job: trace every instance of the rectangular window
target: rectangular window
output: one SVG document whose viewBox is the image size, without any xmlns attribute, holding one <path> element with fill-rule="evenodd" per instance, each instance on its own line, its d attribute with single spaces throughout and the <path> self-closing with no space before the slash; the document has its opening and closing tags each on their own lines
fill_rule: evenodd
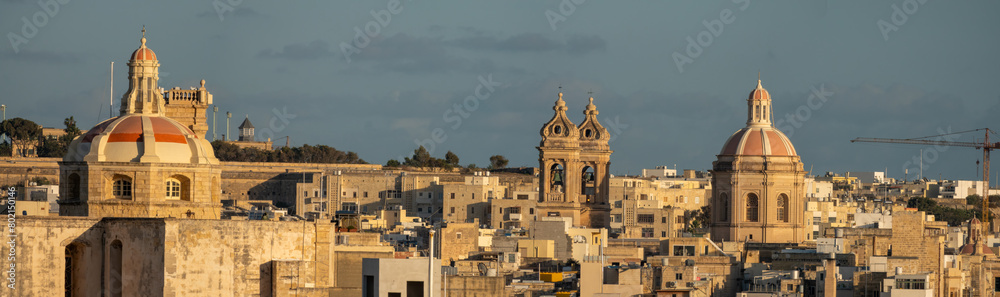
<svg viewBox="0 0 1000 297">
<path fill-rule="evenodd" d="M 474 199 L 475 199 L 475 193 L 472 193 L 472 194 L 471 198 Z"/>
<path fill-rule="evenodd" d="M 666 232 L 667 231 L 661 231 L 661 237 L 667 237 Z"/>
<path fill-rule="evenodd" d="M 642 223 L 649 224 L 654 223 L 654 215 L 652 214 L 638 214 L 636 219 L 637 223 Z"/>
<path fill-rule="evenodd" d="M 674 246 L 673 251 L 673 255 L 676 256 L 694 256 L 695 248 L 694 246 L 683 246 L 677 245 L 679 246 Z"/>
<path fill-rule="evenodd" d="M 455 193 L 450 193 L 450 197 L 451 199 L 455 199 Z"/>
<path fill-rule="evenodd" d="M 520 214 L 520 207 L 512 207 L 508 208 L 508 213 L 511 214 Z"/>
<path fill-rule="evenodd" d="M 452 215 L 455 211 L 455 207 L 450 207 L 450 213 L 452 213 Z"/>
<path fill-rule="evenodd" d="M 682 280 L 683 278 L 683 274 L 679 273 L 678 273 L 676 274 L 675 275 L 675 280 Z"/>
<path fill-rule="evenodd" d="M 677 216 L 676 219 L 676 223 L 679 224 L 683 224 L 684 222 L 684 217 L 682 216 Z"/>
<path fill-rule="evenodd" d="M 470 212 L 471 214 L 475 214 L 475 209 L 474 207 L 470 207 Z"/>
<path fill-rule="evenodd" d="M 353 198 L 357 198 L 357 192 L 352 192 Z"/>
<path fill-rule="evenodd" d="M 517 194 L 517 199 L 522 200 L 526 200 L 528 199 L 528 195 L 520 194 L 518 196 Z"/>
<path fill-rule="evenodd" d="M 665 223 L 663 224 L 667 223 L 667 217 L 665 216 L 663 217 L 661 217 L 661 223 Z"/>
<path fill-rule="evenodd" d="M 654 236 L 654 229 L 652 228 L 641 228 L 642 232 L 641 237 L 644 238 L 653 238 Z"/>
<path fill-rule="evenodd" d="M 529 208 L 529 214 L 533 215 L 534 214 L 534 210 L 533 208 Z"/>
<path fill-rule="evenodd" d="M 368 198 L 368 193 L 367 191 L 363 193 L 363 197 L 366 198 Z"/>
</svg>

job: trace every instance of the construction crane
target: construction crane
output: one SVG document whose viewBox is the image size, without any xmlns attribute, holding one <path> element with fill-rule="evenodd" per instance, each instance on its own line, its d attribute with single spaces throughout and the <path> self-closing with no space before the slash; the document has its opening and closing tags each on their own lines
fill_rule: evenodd
<svg viewBox="0 0 1000 297">
<path fill-rule="evenodd" d="M 958 132 L 924 137 L 905 139 L 871 138 L 856 138 L 850 142 L 898 143 L 903 144 L 933 145 L 942 146 L 968 147 L 983 150 L 983 175 L 982 214 L 982 224 L 988 223 L 988 218 L 987 214 L 989 199 L 990 155 L 990 151 L 994 149 L 1000 148 L 1000 142 L 990 143 L 989 138 L 990 134 L 997 134 L 988 128 L 978 129 Z M 985 135 L 981 142 L 959 142 L 936 140 L 929 140 L 928 138 L 972 132 L 984 131 Z"/>
</svg>

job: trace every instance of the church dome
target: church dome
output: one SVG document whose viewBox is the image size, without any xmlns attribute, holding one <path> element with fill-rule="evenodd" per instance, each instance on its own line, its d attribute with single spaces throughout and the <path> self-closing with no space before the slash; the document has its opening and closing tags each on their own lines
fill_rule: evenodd
<svg viewBox="0 0 1000 297">
<path fill-rule="evenodd" d="M 136 114 L 129 114 L 109 119 L 97 125 L 75 140 L 70 146 L 64 161 L 92 161 L 158 163 L 213 164 L 218 163 L 210 143 L 203 139 L 181 124 L 170 118 L 156 115 Z"/>
<path fill-rule="evenodd" d="M 143 36 L 140 41 L 141 41 L 141 46 L 133 52 L 130 58 L 130 61 L 156 61 L 157 58 L 154 52 L 146 46 L 146 38 Z M 143 35 L 145 35 L 145 29 L 143 29 Z"/>
<path fill-rule="evenodd" d="M 132 52 L 131 59 L 133 61 L 141 61 L 139 60 L 153 61 L 157 60 L 155 53 L 150 49 L 144 46 Z"/>
<path fill-rule="evenodd" d="M 738 131 L 731 136 L 724 145 L 720 155 L 752 155 L 775 156 L 795 156 L 796 152 L 794 147 L 789 139 L 780 131 L 772 127 L 747 127 Z"/>
<path fill-rule="evenodd" d="M 790 140 L 782 132 L 775 128 L 772 122 L 772 113 L 771 98 L 767 90 L 762 87 L 761 80 L 759 79 L 755 89 L 751 91 L 747 100 L 748 114 L 747 126 L 733 134 L 725 143 L 719 155 L 781 156 L 797 156 L 796 151 Z"/>
</svg>

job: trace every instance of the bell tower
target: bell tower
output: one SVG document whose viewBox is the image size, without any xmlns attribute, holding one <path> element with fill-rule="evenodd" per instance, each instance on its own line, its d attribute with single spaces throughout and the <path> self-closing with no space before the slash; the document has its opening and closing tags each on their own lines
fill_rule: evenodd
<svg viewBox="0 0 1000 297">
<path fill-rule="evenodd" d="M 591 227 L 605 227 L 610 208 L 608 203 L 610 154 L 608 143 L 610 136 L 607 130 L 597 120 L 598 111 L 592 97 L 584 113 L 585 119 L 582 125 L 578 127 L 566 116 L 567 106 L 560 92 L 553 108 L 555 112 L 553 118 L 544 125 L 540 132 L 542 139 L 538 147 L 540 172 L 539 179 L 539 216 L 548 217 L 571 217 L 574 226 Z"/>
<path fill-rule="evenodd" d="M 610 156 L 613 151 L 610 150 L 609 143 L 611 136 L 607 129 L 600 124 L 597 118 L 599 113 L 596 106 L 593 102 L 595 98 L 591 96 L 584 112 L 585 118 L 579 128 L 580 162 L 580 193 L 579 200 L 582 205 L 584 218 L 588 219 L 589 223 L 581 225 L 588 225 L 592 227 L 604 227 L 608 226 L 610 215 L 609 192 L 610 178 Z"/>
</svg>

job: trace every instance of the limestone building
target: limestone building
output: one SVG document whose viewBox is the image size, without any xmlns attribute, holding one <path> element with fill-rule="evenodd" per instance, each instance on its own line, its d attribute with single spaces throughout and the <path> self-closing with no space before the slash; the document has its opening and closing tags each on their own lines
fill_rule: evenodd
<svg viewBox="0 0 1000 297">
<path fill-rule="evenodd" d="M 154 52 L 146 46 L 146 38 L 142 37 L 140 48 L 134 51 L 129 61 L 129 89 L 122 98 L 120 116 L 103 121 L 69 144 L 68 152 L 60 164 L 60 216 L 121 217 L 219 218 L 221 188 L 219 163 L 208 141 L 177 121 L 166 116 L 165 100 L 157 84 L 159 63 Z"/>
<path fill-rule="evenodd" d="M 746 127 L 737 131 L 727 140 L 713 165 L 712 176 L 712 240 L 717 241 L 746 241 L 770 243 L 798 243 L 806 240 L 806 231 L 804 225 L 804 171 L 801 161 L 789 139 L 780 131 L 773 127 L 771 97 L 758 79 L 758 83 L 747 99 L 748 110 Z"/>
<path fill-rule="evenodd" d="M 612 152 L 609 147 L 610 133 L 597 120 L 598 111 L 592 97 L 584 112 L 585 118 L 582 124 L 578 127 L 566 116 L 566 103 L 562 98 L 562 92 L 553 108 L 555 113 L 552 119 L 543 126 L 540 132 L 542 139 L 538 147 L 540 171 L 539 180 L 539 204 L 540 216 L 553 217 L 571 217 L 574 226 L 595 227 L 604 227 L 608 225 L 610 206 L 608 197 L 610 182 L 610 156 Z"/>
</svg>

